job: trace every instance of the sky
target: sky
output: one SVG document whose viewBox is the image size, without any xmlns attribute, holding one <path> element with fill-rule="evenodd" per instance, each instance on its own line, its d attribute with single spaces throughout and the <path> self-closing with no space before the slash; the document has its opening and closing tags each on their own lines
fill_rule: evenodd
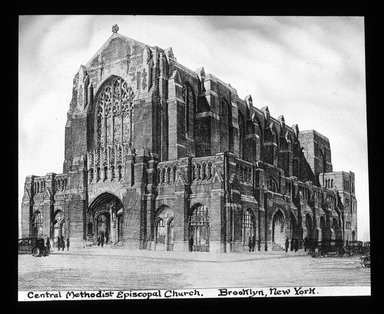
<svg viewBox="0 0 384 314">
<path fill-rule="evenodd" d="M 331 145 L 333 171 L 353 171 L 356 177 L 356 196 L 358 203 L 358 239 L 369 240 L 369 201 L 366 114 L 364 17 L 224 16 L 127 16 L 109 15 L 104 16 L 80 15 L 57 16 L 51 15 L 19 16 L 19 208 L 23 194 L 24 182 L 26 175 L 44 175 L 51 172 L 61 173 L 64 159 L 64 130 L 71 97 L 73 78 L 81 65 L 85 65 L 112 34 L 111 29 L 114 24 L 119 25 L 119 33 L 149 45 L 165 49 L 171 46 L 178 62 L 192 70 L 204 67 L 206 73 L 210 73 L 234 87 L 242 100 L 248 95 L 252 96 L 254 106 L 258 108 L 268 106 L 272 117 L 284 116 L 287 125 L 298 124 L 300 130 L 314 129 L 329 138 Z"/>
</svg>

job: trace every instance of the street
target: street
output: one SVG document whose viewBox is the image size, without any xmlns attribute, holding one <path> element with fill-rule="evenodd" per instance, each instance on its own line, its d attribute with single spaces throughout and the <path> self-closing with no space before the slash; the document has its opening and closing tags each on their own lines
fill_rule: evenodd
<svg viewBox="0 0 384 314">
<path fill-rule="evenodd" d="M 54 251 L 48 256 L 35 258 L 31 255 L 26 254 L 18 256 L 18 271 L 19 279 L 18 286 L 20 291 L 33 290 L 106 290 L 171 289 L 206 288 L 216 288 L 225 287 L 229 288 L 248 287 L 319 286 L 370 286 L 370 269 L 360 266 L 360 256 L 344 257 L 333 257 L 313 258 L 303 252 L 274 252 L 234 253 L 221 254 L 189 252 L 130 251 L 119 248 L 97 247 L 66 251 Z"/>
</svg>

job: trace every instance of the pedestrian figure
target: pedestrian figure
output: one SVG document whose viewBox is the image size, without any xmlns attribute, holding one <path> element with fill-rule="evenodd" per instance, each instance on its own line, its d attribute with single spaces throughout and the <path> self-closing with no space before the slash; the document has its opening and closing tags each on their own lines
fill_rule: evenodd
<svg viewBox="0 0 384 314">
<path fill-rule="evenodd" d="M 316 249 L 318 245 L 318 241 L 316 237 L 313 241 L 313 249 Z"/>
<path fill-rule="evenodd" d="M 50 251 L 51 244 L 50 243 L 50 239 L 48 236 L 46 242 L 47 251 Z"/>
<path fill-rule="evenodd" d="M 305 252 L 306 252 L 308 244 L 308 239 L 309 238 L 305 237 L 304 242 L 304 248 Z"/>
<path fill-rule="evenodd" d="M 256 239 L 255 234 L 252 238 L 252 252 L 256 251 L 255 250 L 256 243 Z"/>
<path fill-rule="evenodd" d="M 101 236 L 101 245 L 103 248 L 104 242 L 104 234 L 102 231 Z"/>
<path fill-rule="evenodd" d="M 108 244 L 109 242 L 109 234 L 107 230 L 105 233 L 105 243 Z"/>
<path fill-rule="evenodd" d="M 290 244 L 290 251 L 293 251 L 294 249 L 294 240 L 292 237 Z"/>
<path fill-rule="evenodd" d="M 299 251 L 298 250 L 298 239 L 295 239 L 295 244 L 294 242 L 295 248 L 295 252 Z"/>
<path fill-rule="evenodd" d="M 61 246 L 61 240 L 59 236 L 57 238 L 57 242 L 58 252 L 60 250 Z"/>
<path fill-rule="evenodd" d="M 287 236 L 285 243 L 285 251 L 288 252 L 289 246 L 289 239 Z"/>
<path fill-rule="evenodd" d="M 63 252 L 65 248 L 65 241 L 63 237 L 61 237 L 61 246 Z"/>
<path fill-rule="evenodd" d="M 193 250 L 193 236 L 191 236 L 189 240 L 189 247 L 191 253 Z"/>
<path fill-rule="evenodd" d="M 252 250 L 252 239 L 250 235 L 249 237 L 248 244 L 249 248 L 249 252 L 253 251 Z"/>
<path fill-rule="evenodd" d="M 100 234 L 97 239 L 97 245 L 100 246 L 101 239 L 100 238 Z"/>
<path fill-rule="evenodd" d="M 70 243 L 69 238 L 67 238 L 67 251 L 69 251 Z"/>
</svg>

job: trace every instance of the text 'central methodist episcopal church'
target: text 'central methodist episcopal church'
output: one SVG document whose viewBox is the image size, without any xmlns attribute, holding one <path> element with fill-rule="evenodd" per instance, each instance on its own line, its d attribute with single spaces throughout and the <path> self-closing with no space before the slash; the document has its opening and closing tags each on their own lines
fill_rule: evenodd
<svg viewBox="0 0 384 314">
<path fill-rule="evenodd" d="M 165 50 L 140 43 L 117 33 L 118 28 L 115 24 L 112 35 L 90 61 L 74 76 L 72 96 L 65 131 L 65 157 L 62 174 L 49 173 L 44 176 L 30 176 L 26 177 L 21 212 L 22 237 L 49 237 L 56 241 L 58 236 L 70 239 L 71 246 L 85 246 L 94 244 L 99 236 L 104 236 L 109 245 L 152 250 L 223 252 L 240 252 L 248 249 L 249 238 L 256 239 L 256 250 L 270 250 L 281 246 L 287 237 L 301 241 L 305 238 L 356 240 L 357 228 L 357 208 L 354 172 L 333 172 L 329 139 L 313 130 L 300 132 L 297 125 L 289 126 L 285 124 L 284 117 L 272 118 L 267 107 L 255 108 L 250 95 L 241 100 L 233 87 L 201 69 L 191 71 L 177 62 L 170 47 Z"/>
</svg>

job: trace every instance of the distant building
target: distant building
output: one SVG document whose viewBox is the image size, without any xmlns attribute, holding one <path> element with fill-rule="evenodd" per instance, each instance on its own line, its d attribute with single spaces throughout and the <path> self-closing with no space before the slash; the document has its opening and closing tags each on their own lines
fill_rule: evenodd
<svg viewBox="0 0 384 314">
<path fill-rule="evenodd" d="M 146 45 L 118 34 L 115 26 L 112 35 L 88 63 L 80 68 L 73 81 L 73 93 L 65 129 L 65 156 L 62 174 L 49 173 L 44 176 L 28 176 L 25 181 L 21 218 L 22 236 L 52 237 L 56 242 L 58 236 L 71 239 L 71 247 L 95 244 L 100 235 L 110 244 L 150 250 L 233 252 L 249 251 L 249 240 L 255 238 L 256 250 L 269 250 L 280 247 L 287 237 L 302 240 L 306 238 L 356 240 L 357 231 L 355 185 L 354 172 L 334 172 L 332 168 L 330 144 L 327 138 L 315 131 L 299 131 L 297 124 L 291 127 L 285 124 L 284 117 L 272 118 L 267 107 L 259 109 L 253 106 L 251 95 L 241 100 L 233 87 L 201 69 L 193 72 L 177 62 L 171 48 L 163 49 Z"/>
</svg>

